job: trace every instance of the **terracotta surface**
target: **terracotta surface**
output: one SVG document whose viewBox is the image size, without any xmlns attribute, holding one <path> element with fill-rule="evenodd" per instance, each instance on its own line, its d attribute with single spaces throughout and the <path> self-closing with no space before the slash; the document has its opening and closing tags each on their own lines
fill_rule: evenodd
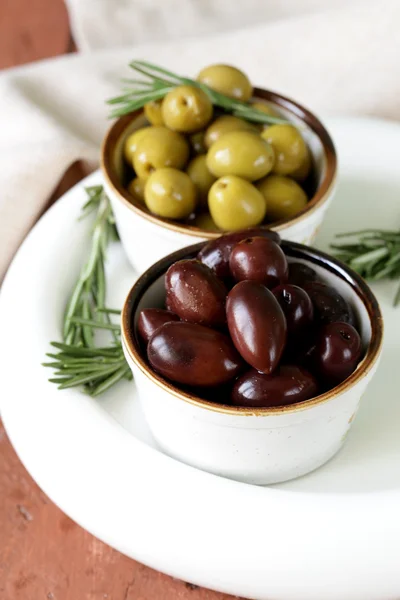
<svg viewBox="0 0 400 600">
<path fill-rule="evenodd" d="M 35 484 L 17 457 L 0 422 L 0 600 L 227 600 L 231 597 L 195 587 L 156 572 L 118 553 L 83 530 L 60 511 Z M 0 67 L 7 67 L 67 52 L 72 49 L 66 12 L 62 0 L 0 0 Z M 49 204 L 81 178 L 84 173 L 80 164 L 76 163 L 69 170 L 50 200 Z"/>
</svg>

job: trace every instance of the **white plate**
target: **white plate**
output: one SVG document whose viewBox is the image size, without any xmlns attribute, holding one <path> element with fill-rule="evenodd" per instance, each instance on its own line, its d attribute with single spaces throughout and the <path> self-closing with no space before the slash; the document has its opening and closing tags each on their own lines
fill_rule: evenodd
<svg viewBox="0 0 400 600">
<path fill-rule="evenodd" d="M 64 302 L 86 251 L 88 223 L 76 221 L 84 197 L 83 186 L 101 181 L 98 172 L 70 191 L 44 216 L 25 241 L 8 273 L 1 295 L 0 320 L 1 342 L 1 411 L 10 438 L 28 471 L 56 504 L 83 527 L 122 552 L 150 566 L 180 578 L 210 588 L 262 600 L 377 600 L 400 597 L 399 557 L 400 553 L 400 370 L 399 366 L 400 310 L 391 307 L 395 284 L 387 283 L 373 286 L 382 304 L 386 325 L 384 356 L 378 374 L 369 389 L 344 449 L 328 464 L 307 477 L 271 488 L 256 487 L 218 478 L 174 461 L 155 449 L 136 400 L 134 384 L 126 382 L 96 402 L 76 391 L 59 392 L 47 380 L 51 371 L 39 366 L 49 348 L 49 340 L 59 339 Z M 372 120 L 340 119 L 328 121 L 338 148 L 342 177 L 336 198 L 317 244 L 325 249 L 335 232 L 366 227 L 398 227 L 400 220 L 400 125 Z M 134 277 L 118 244 L 111 250 L 109 305 L 120 305 Z"/>
</svg>

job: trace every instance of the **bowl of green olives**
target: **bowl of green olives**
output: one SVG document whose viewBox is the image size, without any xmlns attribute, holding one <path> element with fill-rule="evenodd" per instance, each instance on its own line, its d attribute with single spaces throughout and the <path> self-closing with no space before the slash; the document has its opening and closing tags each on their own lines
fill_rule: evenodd
<svg viewBox="0 0 400 600">
<path fill-rule="evenodd" d="M 339 261 L 313 248 L 293 242 L 281 241 L 277 233 L 263 228 L 251 228 L 179 250 L 160 260 L 143 274 L 128 293 L 122 313 L 122 341 L 126 358 L 132 370 L 145 416 L 158 446 L 170 456 L 211 473 L 254 484 L 276 483 L 301 476 L 321 466 L 339 450 L 351 426 L 362 396 L 377 368 L 381 353 L 383 330 L 382 316 L 374 295 L 363 279 Z"/>
<path fill-rule="evenodd" d="M 203 88 L 192 85 L 176 85 L 162 98 L 118 119 L 106 135 L 102 149 L 101 164 L 105 187 L 111 201 L 122 243 L 134 268 L 140 272 L 165 255 L 195 242 L 214 239 L 223 233 L 259 226 L 279 232 L 283 238 L 307 244 L 312 242 L 333 196 L 337 169 L 336 153 L 331 137 L 317 117 L 297 103 L 277 93 L 253 87 L 244 72 L 226 65 L 214 65 L 200 71 L 196 82 L 229 99 L 240 102 L 239 113 L 214 105 Z M 262 122 L 253 121 L 261 116 Z"/>
</svg>

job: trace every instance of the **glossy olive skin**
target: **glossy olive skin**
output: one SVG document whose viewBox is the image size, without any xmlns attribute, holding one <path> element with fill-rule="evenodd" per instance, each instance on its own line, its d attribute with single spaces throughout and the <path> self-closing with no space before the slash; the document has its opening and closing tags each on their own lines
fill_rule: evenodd
<svg viewBox="0 0 400 600">
<path fill-rule="evenodd" d="M 288 336 L 296 336 L 304 332 L 306 328 L 312 325 L 314 313 L 313 305 L 309 296 L 302 288 L 289 284 L 282 284 L 272 290 L 274 295 L 281 307 L 286 317 Z"/>
<path fill-rule="evenodd" d="M 206 148 L 209 149 L 211 145 L 220 139 L 225 134 L 234 131 L 245 131 L 258 132 L 255 126 L 249 122 L 232 115 L 222 115 L 216 119 L 210 124 L 205 132 L 204 141 Z"/>
<path fill-rule="evenodd" d="M 168 167 L 180 169 L 185 166 L 189 156 L 189 145 L 185 138 L 180 134 L 165 127 L 150 127 L 142 136 L 138 142 L 133 157 L 133 166 L 138 178 L 146 179 L 157 169 Z"/>
<path fill-rule="evenodd" d="M 198 155 L 191 160 L 188 165 L 186 171 L 189 176 L 192 180 L 196 188 L 199 208 L 207 208 L 208 196 L 209 190 L 217 178 L 209 171 L 206 162 L 206 155 Z"/>
<path fill-rule="evenodd" d="M 181 320 L 177 315 L 170 311 L 156 308 L 148 308 L 141 311 L 138 320 L 137 327 L 139 335 L 146 344 L 156 330 L 167 322 L 175 321 L 176 322 Z"/>
<path fill-rule="evenodd" d="M 137 202 L 141 204 L 144 204 L 145 200 L 144 199 L 144 195 L 145 181 L 137 177 L 136 177 L 128 184 L 128 188 L 127 188 L 130 193 Z"/>
<path fill-rule="evenodd" d="M 312 159 L 310 150 L 307 147 L 307 152 L 303 159 L 301 164 L 296 170 L 291 173 L 291 177 L 295 180 L 301 183 L 305 181 L 309 175 L 311 171 L 312 167 Z"/>
<path fill-rule="evenodd" d="M 264 219 L 266 211 L 266 206 L 264 198 L 257 188 L 248 181 L 242 178 L 233 175 L 230 175 L 219 178 L 211 187 L 208 194 L 208 207 L 213 220 L 220 229 L 226 231 L 236 231 L 248 227 L 259 225 Z"/>
<path fill-rule="evenodd" d="M 166 126 L 171 129 L 183 133 L 192 133 L 198 131 L 206 126 L 212 118 L 213 112 L 213 106 L 209 98 L 200 88 L 186 85 L 176 87 L 166 94 L 162 102 L 161 110 L 163 120 Z"/>
<path fill-rule="evenodd" d="M 263 237 L 251 237 L 243 240 L 234 247 L 231 253 L 229 263 L 232 275 L 236 281 L 250 280 L 259 282 L 271 289 L 287 281 L 288 273 L 288 265 L 286 257 L 279 245 L 267 238 Z"/>
<path fill-rule="evenodd" d="M 236 68 L 229 65 L 219 64 L 215 64 L 207 67 L 201 70 L 197 77 L 197 81 L 203 83 L 214 90 L 232 98 L 246 102 L 249 100 L 253 92 L 252 86 L 247 76 L 243 72 Z"/>
<path fill-rule="evenodd" d="M 165 285 L 168 307 L 182 319 L 189 322 L 196 323 L 211 327 L 220 327 L 226 323 L 225 304 L 227 291 L 224 285 L 207 266 L 194 259 L 177 261 L 169 267 L 165 277 Z"/>
<path fill-rule="evenodd" d="M 271 145 L 264 141 L 260 135 L 247 131 L 232 131 L 223 135 L 215 142 L 211 146 L 207 154 L 207 165 L 210 171 L 217 177 L 221 177 L 229 175 L 234 175 L 245 179 L 249 181 L 254 181 L 266 176 L 272 169 L 274 165 L 274 153 Z"/>
<path fill-rule="evenodd" d="M 232 250 L 235 245 L 244 239 L 255 236 L 260 237 L 264 237 L 273 241 L 278 244 L 280 243 L 280 236 L 276 232 L 262 228 L 251 228 L 223 235 L 218 238 L 207 243 L 200 251 L 197 258 L 204 264 L 211 268 L 218 277 L 224 279 L 230 278 L 231 274 L 229 265 L 229 261 Z"/>
<path fill-rule="evenodd" d="M 285 346 L 287 333 L 286 319 L 282 310 L 272 292 L 263 285 L 252 281 L 240 281 L 228 294 L 226 304 L 226 310 L 228 326 L 231 338 L 236 348 L 246 362 L 259 371 L 266 374 L 272 373 L 279 363 Z"/>
<path fill-rule="evenodd" d="M 181 384 L 193 386 L 217 386 L 225 383 L 237 376 L 243 367 L 243 362 L 227 336 L 215 330 L 194 323 L 176 322 L 168 322 L 157 329 L 150 339 L 147 348 L 147 354 L 150 364 L 155 370 L 168 379 Z"/>
<path fill-rule="evenodd" d="M 330 323 L 340 321 L 348 323 L 354 326 L 357 324 L 352 306 L 339 294 L 335 288 L 318 281 L 314 281 L 304 285 L 304 288 L 310 297 L 314 307 L 314 315 L 316 323 L 320 325 L 324 325 Z"/>
<path fill-rule="evenodd" d="M 257 183 L 257 187 L 263 195 L 267 205 L 267 215 L 268 221 L 272 222 L 291 218 L 304 209 L 308 201 L 307 195 L 297 182 L 290 178 L 285 176 L 275 175 L 269 175 Z"/>
<path fill-rule="evenodd" d="M 156 101 L 151 101 L 145 104 L 144 108 L 144 112 L 147 119 L 151 125 L 156 126 L 161 126 L 165 125 L 162 115 L 161 104 L 161 99 Z"/>
<path fill-rule="evenodd" d="M 151 129 L 148 127 L 143 127 L 132 132 L 126 139 L 124 145 L 124 156 L 127 163 L 132 167 L 133 161 L 133 157 L 139 142 Z"/>
<path fill-rule="evenodd" d="M 303 263 L 297 262 L 289 263 L 289 270 L 288 283 L 301 287 L 304 287 L 306 284 L 317 280 L 318 278 L 316 271 L 307 265 Z"/>
<path fill-rule="evenodd" d="M 182 219 L 186 218 L 194 211 L 196 204 L 196 189 L 190 177 L 185 173 L 177 169 L 169 168 L 162 168 L 153 172 L 146 182 L 144 193 L 146 205 L 150 212 L 163 218 L 176 219 Z"/>
<path fill-rule="evenodd" d="M 290 175 L 298 170 L 301 166 L 307 155 L 307 147 L 299 131 L 293 125 L 285 124 L 277 124 L 269 127 L 264 130 L 261 135 L 273 148 L 275 156 L 275 160 L 273 168 L 273 173 L 280 175 Z"/>
<path fill-rule="evenodd" d="M 283 365 L 278 368 L 276 372 L 270 375 L 265 375 L 253 369 L 241 376 L 234 385 L 231 396 L 231 401 L 232 405 L 237 406 L 258 408 L 279 406 L 283 406 L 305 401 L 316 396 L 318 392 L 318 388 L 316 380 L 309 372 L 302 368 L 294 365 Z"/>
<path fill-rule="evenodd" d="M 347 323 L 343 322 L 334 322 L 326 325 L 319 331 L 313 356 L 316 371 L 321 379 L 329 386 L 336 385 L 345 380 L 354 371 L 362 356 L 362 345 L 360 336 L 354 327 Z"/>
</svg>

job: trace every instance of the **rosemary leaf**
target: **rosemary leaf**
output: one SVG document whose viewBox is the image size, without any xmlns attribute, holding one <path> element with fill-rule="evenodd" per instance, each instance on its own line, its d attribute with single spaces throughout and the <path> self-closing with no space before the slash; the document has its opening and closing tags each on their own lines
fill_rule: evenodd
<svg viewBox="0 0 400 600">
<path fill-rule="evenodd" d="M 108 245 L 117 237 L 114 217 L 111 206 L 102 186 L 91 186 L 86 189 L 87 199 L 82 208 L 81 218 L 95 212 L 91 235 L 91 246 L 87 260 L 82 268 L 68 300 L 63 322 L 63 342 L 50 342 L 55 351 L 46 354 L 52 361 L 42 363 L 44 367 L 55 369 L 55 376 L 48 380 L 58 385 L 58 390 L 79 386 L 87 393 L 97 396 L 123 378 L 131 379 L 132 375 L 123 353 L 120 337 L 120 326 L 110 320 L 113 315 L 119 315 L 121 311 L 105 308 L 106 293 L 105 263 Z M 112 336 L 110 346 L 96 346 L 96 332 L 100 329 L 107 331 Z"/>
<path fill-rule="evenodd" d="M 120 331 L 120 326 L 116 324 L 106 323 L 96 321 L 88 319 L 77 317 L 72 317 L 71 320 L 72 323 L 76 323 L 81 325 L 88 326 L 93 328 L 111 330 L 116 331 Z"/>
<path fill-rule="evenodd" d="M 121 310 L 117 309 L 107 308 L 102 307 L 104 308 L 97 308 L 97 312 L 102 313 L 110 314 L 119 315 L 121 314 Z"/>
<path fill-rule="evenodd" d="M 132 379 L 132 374 L 128 366 L 121 366 L 115 373 L 93 388 L 93 389 L 89 394 L 94 397 L 98 396 L 103 393 L 111 387 L 116 383 L 122 379 L 127 376 L 128 372 L 130 374 Z"/>
<path fill-rule="evenodd" d="M 392 279 L 400 279 L 400 231 L 372 229 L 366 229 L 364 230 L 338 234 L 337 238 L 347 238 L 348 242 L 337 244 L 331 244 L 332 248 L 337 251 L 336 256 L 348 264 L 362 276 L 366 279 L 377 281 L 385 278 Z M 394 296 L 394 307 L 400 303 L 400 286 Z"/>
<path fill-rule="evenodd" d="M 250 104 L 231 98 L 211 89 L 206 85 L 190 78 L 178 75 L 164 68 L 145 61 L 132 61 L 129 65 L 134 71 L 148 79 L 123 79 L 124 84 L 129 83 L 132 87 L 124 87 L 124 93 L 105 101 L 111 105 L 119 106 L 110 112 L 112 118 L 128 114 L 143 107 L 146 103 L 162 99 L 165 95 L 175 87 L 181 85 L 189 85 L 202 89 L 214 106 L 221 108 L 227 112 L 252 122 L 270 124 L 288 122 L 281 118 L 272 116 L 256 109 Z"/>
</svg>

